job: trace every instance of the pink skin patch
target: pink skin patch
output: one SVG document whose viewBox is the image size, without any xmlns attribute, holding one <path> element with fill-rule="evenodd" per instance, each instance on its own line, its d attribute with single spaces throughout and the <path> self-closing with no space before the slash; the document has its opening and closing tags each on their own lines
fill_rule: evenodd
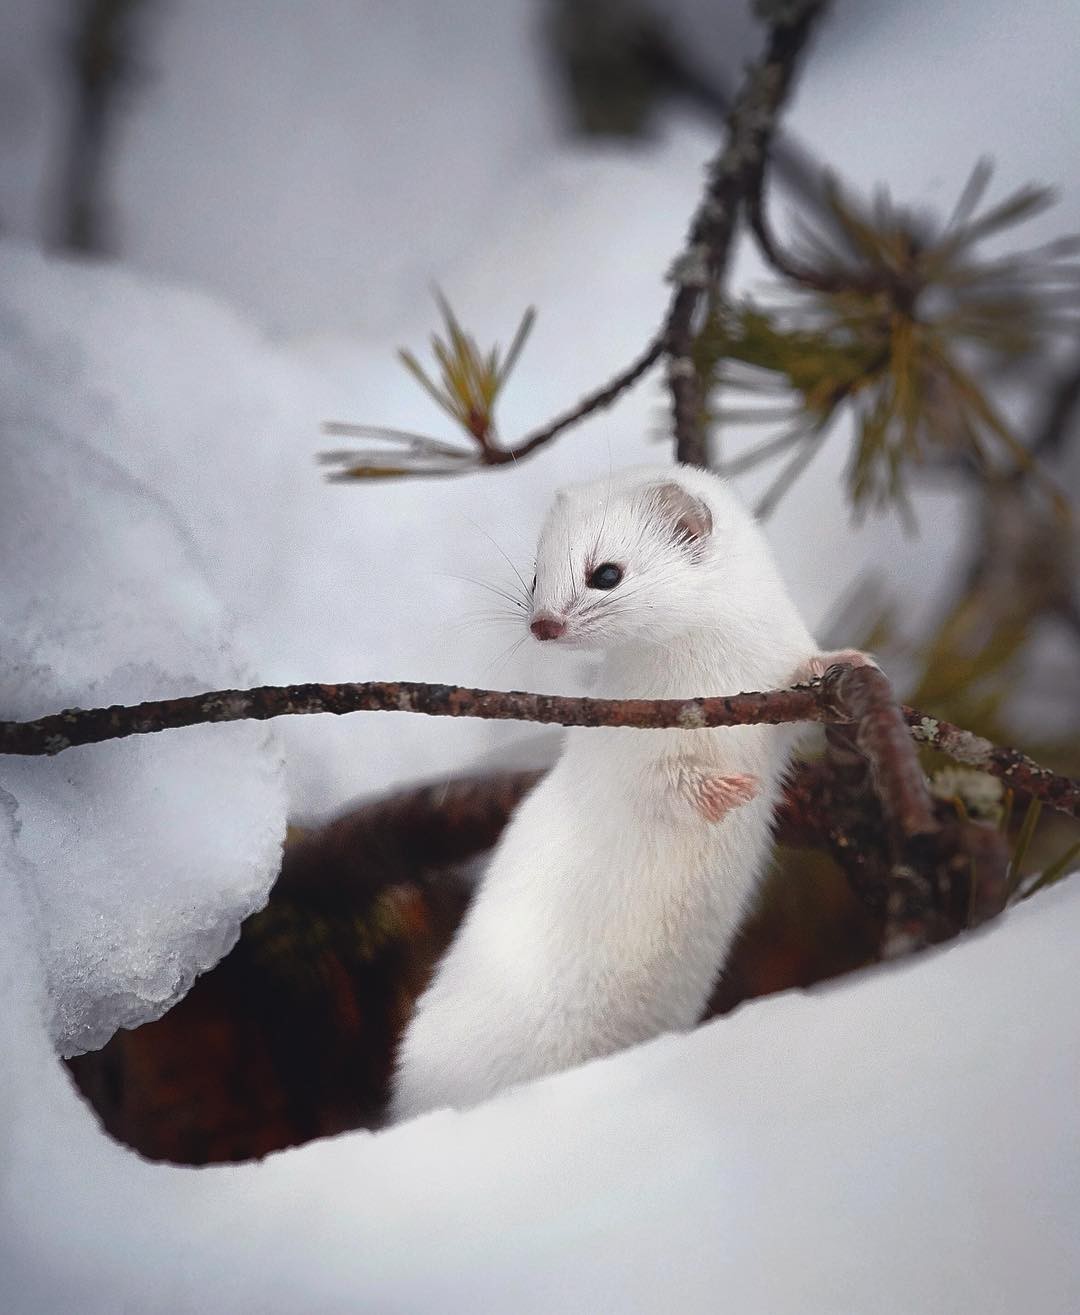
<svg viewBox="0 0 1080 1315">
<path fill-rule="evenodd" d="M 758 794 L 760 787 L 759 778 L 752 774 L 706 775 L 688 770 L 685 777 L 685 790 L 690 803 L 703 818 L 712 823 L 719 822 L 732 810 L 751 801 Z"/>
<path fill-rule="evenodd" d="M 821 677 L 830 666 L 841 664 L 849 665 L 857 667 L 870 666 L 877 668 L 877 664 L 871 656 L 859 650 L 845 649 L 815 655 L 797 668 L 793 677 L 793 683 L 798 684 Z"/>
</svg>

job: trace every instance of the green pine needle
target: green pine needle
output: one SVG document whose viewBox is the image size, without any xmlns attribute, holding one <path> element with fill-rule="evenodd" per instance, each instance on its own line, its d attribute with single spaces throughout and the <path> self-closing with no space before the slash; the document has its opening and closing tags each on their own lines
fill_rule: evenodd
<svg viewBox="0 0 1080 1315">
<path fill-rule="evenodd" d="M 1020 828 L 1015 846 L 1012 853 L 1006 875 L 1006 887 L 1007 897 L 1011 898 L 1020 884 L 1022 865 L 1024 861 L 1042 809 L 1041 801 L 1033 799 L 1030 803 Z"/>
</svg>

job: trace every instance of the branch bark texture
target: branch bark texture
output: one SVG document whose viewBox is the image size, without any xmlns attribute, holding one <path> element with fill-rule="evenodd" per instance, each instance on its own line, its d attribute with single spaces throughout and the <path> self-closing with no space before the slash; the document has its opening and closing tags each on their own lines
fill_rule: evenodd
<svg viewBox="0 0 1080 1315">
<path fill-rule="evenodd" d="M 1058 775 L 1041 766 L 1019 750 L 999 745 L 946 721 L 926 715 L 915 709 L 903 707 L 903 714 L 916 742 L 938 750 L 955 760 L 993 775 L 1019 792 L 1039 800 L 1057 811 L 1080 818 L 1080 780 Z"/>
<path fill-rule="evenodd" d="M 911 741 L 927 744 L 992 774 L 1062 812 L 1080 817 L 1080 781 L 1054 775 L 1014 749 L 994 745 L 957 727 L 896 704 L 887 679 L 875 669 L 836 666 L 817 681 L 789 689 L 679 700 L 599 699 L 495 691 L 410 682 L 371 682 L 257 687 L 249 690 L 222 690 L 128 706 L 68 710 L 29 721 L 0 723 L 0 754 L 50 756 L 75 747 L 200 724 L 326 713 L 339 715 L 362 711 L 385 711 L 601 727 L 702 729 L 707 727 L 818 722 L 855 726 L 858 745 L 873 766 L 875 785 L 898 832 L 912 837 L 927 830 L 932 810 Z"/>
<path fill-rule="evenodd" d="M 757 193 L 781 111 L 790 93 L 798 63 L 814 26 L 825 8 L 825 0 L 781 0 L 760 6 L 771 23 L 763 60 L 750 68 L 728 115 L 726 144 L 709 167 L 706 193 L 693 219 L 684 252 L 676 261 L 671 274 L 676 287 L 663 334 L 667 353 L 677 459 L 683 463 L 708 466 L 703 384 L 692 355 L 696 316 L 707 295 L 716 298 L 722 290 L 741 205 Z"/>
</svg>

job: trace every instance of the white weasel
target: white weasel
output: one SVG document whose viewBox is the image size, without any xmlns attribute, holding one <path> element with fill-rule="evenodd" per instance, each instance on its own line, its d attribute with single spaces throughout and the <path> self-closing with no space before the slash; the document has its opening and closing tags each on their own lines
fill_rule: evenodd
<svg viewBox="0 0 1080 1315">
<path fill-rule="evenodd" d="M 470 1106 L 503 1088 L 696 1023 L 767 863 L 773 813 L 799 728 L 750 726 L 707 730 L 570 729 L 557 765 L 524 800 L 507 826 L 464 923 L 418 1003 L 399 1050 L 389 1113 L 394 1122 L 443 1105 Z M 539 539 L 530 626 L 537 638 L 605 651 L 596 694 L 609 697 L 686 697 L 788 686 L 856 653 L 821 655 L 782 583 L 764 536 L 722 479 L 692 467 L 645 467 L 558 492 Z"/>
</svg>

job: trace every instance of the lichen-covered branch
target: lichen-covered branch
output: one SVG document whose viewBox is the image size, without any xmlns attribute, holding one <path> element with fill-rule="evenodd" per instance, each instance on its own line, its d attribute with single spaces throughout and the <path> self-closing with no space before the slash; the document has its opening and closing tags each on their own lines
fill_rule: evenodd
<svg viewBox="0 0 1080 1315">
<path fill-rule="evenodd" d="M 881 671 L 873 667 L 836 666 L 828 671 L 823 679 L 820 693 L 827 715 L 825 720 L 854 727 L 854 743 L 871 768 L 875 789 L 889 821 L 899 838 L 931 833 L 938 829 L 931 797 L 905 722 L 903 711 L 897 704 L 888 680 Z"/>
<path fill-rule="evenodd" d="M 796 821 L 805 829 L 815 827 L 818 844 L 830 854 L 867 910 L 879 921 L 877 957 L 889 959 L 948 938 L 1001 912 L 1007 900 L 1008 842 L 999 829 L 958 818 L 952 806 L 941 800 L 929 801 L 932 813 L 919 819 L 919 827 L 906 836 L 891 817 L 884 798 L 875 787 L 874 766 L 859 746 L 857 727 L 835 724 L 826 727 L 827 752 L 824 761 L 803 767 L 791 785 L 778 821 L 789 829 L 793 803 Z"/>
<path fill-rule="evenodd" d="M 691 354 L 696 315 L 705 295 L 720 288 L 726 272 L 740 207 L 746 198 L 756 193 L 781 110 L 791 89 L 798 62 L 813 27 L 826 5 L 826 0 L 770 0 L 757 6 L 770 26 L 764 56 L 748 72 L 727 116 L 725 145 L 709 167 L 705 194 L 691 221 L 686 243 L 670 270 L 675 290 L 661 329 L 636 360 L 611 382 L 584 399 L 579 405 L 508 449 L 495 448 L 482 454 L 478 464 L 500 464 L 522 458 L 598 409 L 608 406 L 662 357 L 667 357 L 677 461 L 708 466 L 702 388 Z"/>
<path fill-rule="evenodd" d="M 958 761 L 991 774 L 1019 792 L 1038 800 L 1057 811 L 1080 818 L 1080 780 L 1058 775 L 1041 766 L 1019 750 L 999 745 L 948 722 L 905 707 L 902 712 L 916 742 L 937 750 Z"/>
</svg>

